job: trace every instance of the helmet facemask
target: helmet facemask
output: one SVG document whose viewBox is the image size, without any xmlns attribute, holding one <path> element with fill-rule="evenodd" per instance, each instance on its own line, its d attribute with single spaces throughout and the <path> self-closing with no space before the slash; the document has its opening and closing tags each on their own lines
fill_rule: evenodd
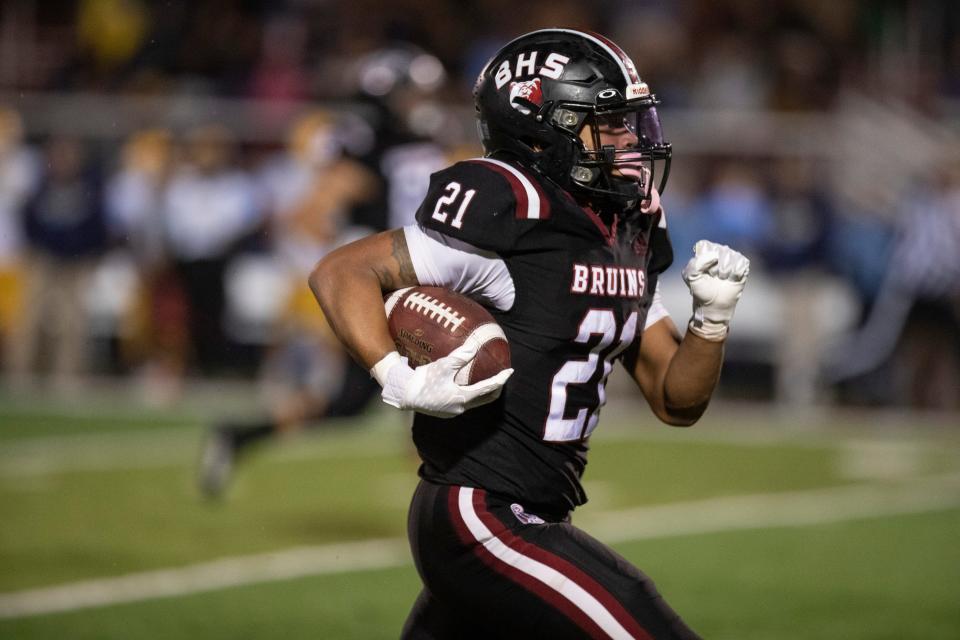
<svg viewBox="0 0 960 640">
<path fill-rule="evenodd" d="M 617 213 L 634 211 L 651 198 L 651 190 L 655 185 L 659 193 L 663 193 L 669 176 L 671 153 L 670 145 L 664 142 L 654 98 L 641 101 L 623 102 L 614 105 L 588 107 L 576 104 L 559 105 L 552 110 L 550 121 L 556 127 L 576 136 L 578 152 L 570 171 L 569 187 L 583 197 L 599 212 Z"/>
</svg>

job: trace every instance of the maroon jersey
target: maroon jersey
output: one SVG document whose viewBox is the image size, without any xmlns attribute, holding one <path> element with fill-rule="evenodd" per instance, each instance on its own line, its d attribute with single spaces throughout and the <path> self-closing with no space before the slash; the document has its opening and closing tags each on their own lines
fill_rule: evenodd
<svg viewBox="0 0 960 640">
<path fill-rule="evenodd" d="M 564 513 L 587 500 L 580 482 L 587 460 L 588 443 L 605 400 L 605 384 L 616 360 L 640 337 L 656 285 L 657 275 L 669 266 L 673 256 L 661 215 L 636 214 L 605 221 L 550 181 L 508 159 L 485 158 L 460 162 L 431 176 L 429 192 L 415 217 L 420 225 L 498 255 L 505 263 L 515 285 L 515 301 L 509 311 L 490 310 L 508 337 L 514 373 L 496 401 L 447 420 L 416 414 L 413 427 L 413 438 L 423 461 L 421 475 L 432 482 L 470 486 L 519 499 L 535 510 Z"/>
</svg>

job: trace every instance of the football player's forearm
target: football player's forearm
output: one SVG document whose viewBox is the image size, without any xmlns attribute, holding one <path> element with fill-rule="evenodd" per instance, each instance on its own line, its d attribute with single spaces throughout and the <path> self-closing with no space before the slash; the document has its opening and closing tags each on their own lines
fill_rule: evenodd
<svg viewBox="0 0 960 640">
<path fill-rule="evenodd" d="M 332 329 L 354 358 L 363 366 L 369 369 L 396 348 L 388 330 L 384 308 L 383 293 L 418 284 L 402 228 L 365 237 L 333 251 L 320 261 L 309 277 L 309 284 Z"/>
<path fill-rule="evenodd" d="M 663 384 L 664 408 L 667 414 L 667 422 L 677 426 L 688 426 L 696 422 L 705 411 L 719 379 L 724 350 L 724 343 L 706 340 L 688 331 L 681 342 L 669 365 Z"/>
<path fill-rule="evenodd" d="M 332 330 L 355 359 L 368 370 L 395 347 L 388 331 L 383 310 L 383 300 L 378 279 L 371 269 L 330 256 L 319 263 L 309 278 L 311 288 Z"/>
</svg>

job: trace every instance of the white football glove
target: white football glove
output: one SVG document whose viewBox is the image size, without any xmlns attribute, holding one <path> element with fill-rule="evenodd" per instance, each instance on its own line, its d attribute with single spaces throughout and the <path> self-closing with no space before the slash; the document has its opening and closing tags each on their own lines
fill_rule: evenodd
<svg viewBox="0 0 960 640">
<path fill-rule="evenodd" d="M 721 341 L 726 338 L 736 305 L 741 295 L 749 273 L 749 260 L 738 252 L 724 245 L 702 240 L 694 245 L 694 255 L 682 270 L 682 276 L 693 297 L 693 314 L 688 327 L 694 334 L 711 341 Z"/>
<path fill-rule="evenodd" d="M 513 372 L 511 368 L 471 385 L 460 385 L 453 381 L 455 376 L 476 354 L 480 345 L 471 339 L 446 356 L 414 369 L 409 366 L 407 358 L 395 351 L 382 358 L 370 371 L 382 387 L 382 398 L 385 403 L 400 409 L 407 409 L 437 417 L 447 418 L 456 416 L 471 408 L 496 400 L 499 396 L 503 386 Z"/>
</svg>

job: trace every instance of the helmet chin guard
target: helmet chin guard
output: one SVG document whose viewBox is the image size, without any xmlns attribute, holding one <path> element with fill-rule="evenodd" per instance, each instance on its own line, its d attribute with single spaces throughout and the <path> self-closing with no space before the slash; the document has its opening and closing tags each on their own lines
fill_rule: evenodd
<svg viewBox="0 0 960 640">
<path fill-rule="evenodd" d="M 474 92 L 481 137 L 487 155 L 499 152 L 509 153 L 570 192 L 582 202 L 601 212 L 619 213 L 635 210 L 649 195 L 655 183 L 662 194 L 669 175 L 671 147 L 663 138 L 656 106 L 659 102 L 640 79 L 630 58 L 615 44 L 599 34 L 563 29 L 547 29 L 526 34 L 507 44 L 490 60 L 478 78 Z M 610 126 L 630 131 L 630 142 L 621 147 L 601 143 L 600 128 Z M 591 147 L 583 142 L 584 136 L 593 141 Z"/>
</svg>

